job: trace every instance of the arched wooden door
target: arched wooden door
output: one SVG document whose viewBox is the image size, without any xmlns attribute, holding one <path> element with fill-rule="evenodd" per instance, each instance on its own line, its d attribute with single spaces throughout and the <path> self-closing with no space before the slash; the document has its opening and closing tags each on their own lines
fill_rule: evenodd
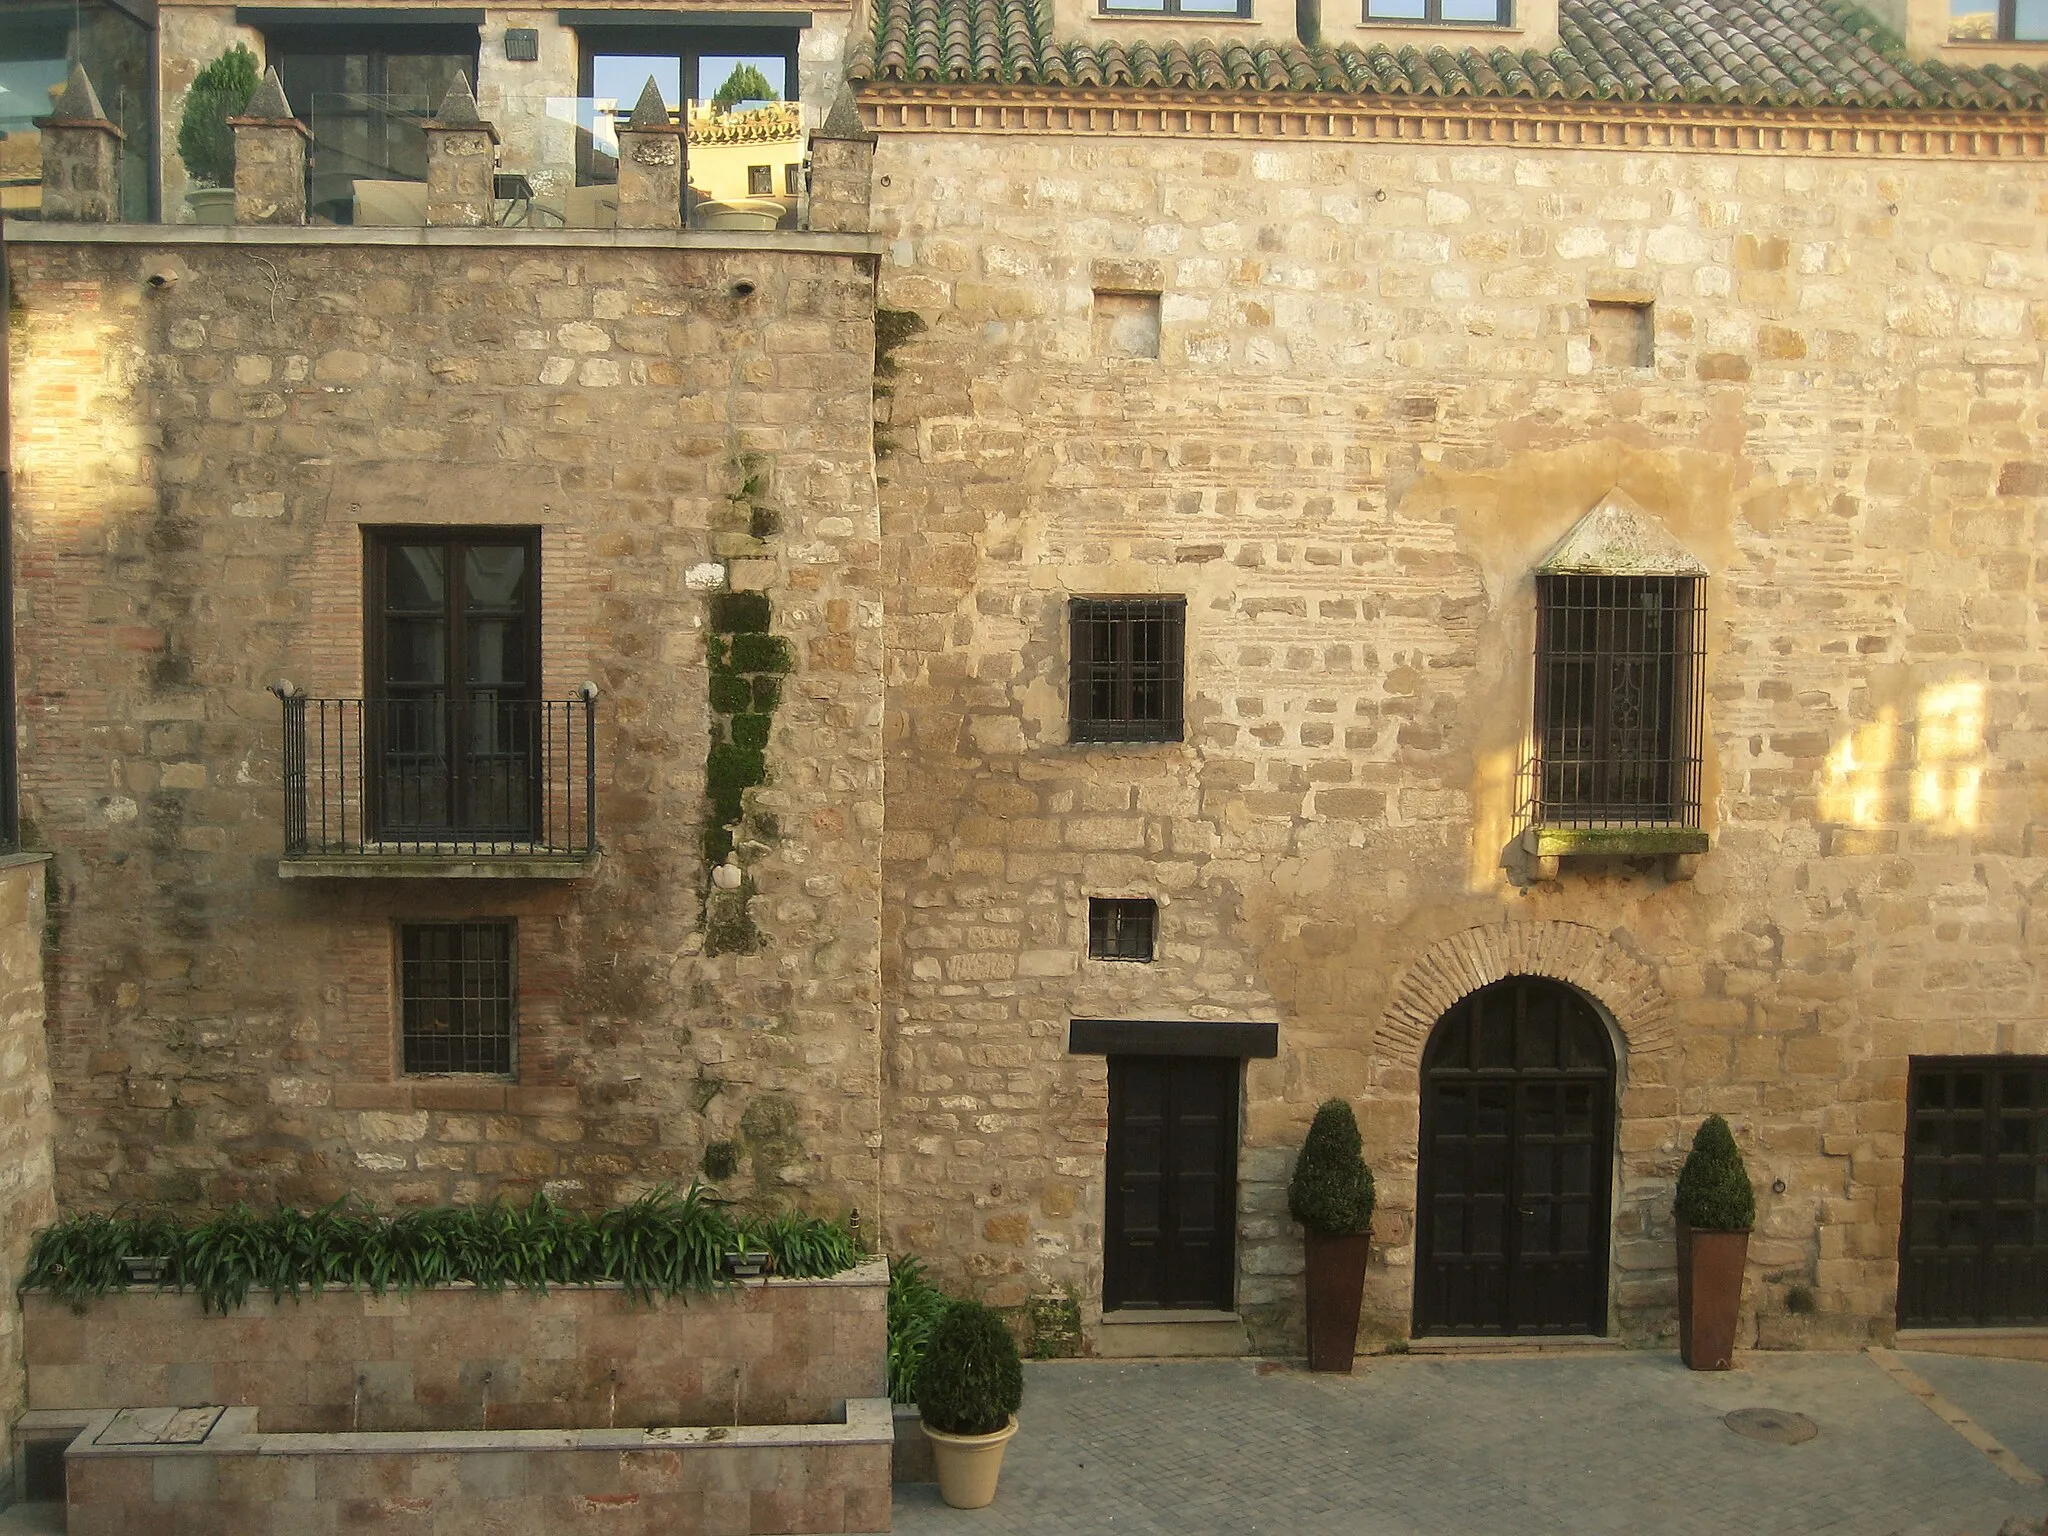
<svg viewBox="0 0 2048 1536">
<path fill-rule="evenodd" d="M 1421 1138 L 1418 1173 L 1417 1258 L 1414 1322 L 1417 1335 L 1605 1334 L 1607 1325 L 1610 1214 L 1616 1065 L 1607 1030 L 1585 997 L 1561 983 L 1537 977 L 1510 977 L 1471 993 L 1440 1018 L 1422 1057 Z"/>
</svg>

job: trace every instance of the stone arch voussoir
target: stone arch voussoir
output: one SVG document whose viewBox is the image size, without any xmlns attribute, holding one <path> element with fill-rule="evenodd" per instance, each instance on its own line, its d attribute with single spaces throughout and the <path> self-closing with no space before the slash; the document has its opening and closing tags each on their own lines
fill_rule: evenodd
<svg viewBox="0 0 2048 1536">
<path fill-rule="evenodd" d="M 1422 1049 L 1437 1021 L 1458 1001 L 1482 987 L 1514 975 L 1543 976 L 1572 985 L 1598 1001 L 1615 1019 L 1631 1057 L 1670 1051 L 1676 1044 L 1670 1001 L 1654 972 L 1608 935 L 1586 925 L 1562 921 L 1536 921 L 1472 927 L 1435 942 L 1403 973 L 1381 1023 L 1377 1052 L 1419 1068 Z"/>
</svg>

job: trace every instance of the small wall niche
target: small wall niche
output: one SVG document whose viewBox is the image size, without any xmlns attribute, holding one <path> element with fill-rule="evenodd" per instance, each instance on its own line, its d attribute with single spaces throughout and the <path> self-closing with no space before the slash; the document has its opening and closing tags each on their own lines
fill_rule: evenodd
<svg viewBox="0 0 2048 1536">
<path fill-rule="evenodd" d="M 1096 289 L 1093 296 L 1092 329 L 1094 351 L 1099 356 L 1156 359 L 1160 356 L 1161 322 L 1161 295 L 1156 292 L 1133 292 Z"/>
<path fill-rule="evenodd" d="M 1646 369 L 1654 366 L 1654 307 L 1652 301 L 1628 299 L 1595 299 L 1589 301 L 1591 350 L 1595 367 L 1607 368 Z"/>
</svg>

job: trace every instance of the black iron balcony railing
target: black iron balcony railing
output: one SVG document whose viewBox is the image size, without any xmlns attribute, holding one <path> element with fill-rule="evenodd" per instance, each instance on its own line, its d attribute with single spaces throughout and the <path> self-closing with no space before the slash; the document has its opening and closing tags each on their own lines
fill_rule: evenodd
<svg viewBox="0 0 2048 1536">
<path fill-rule="evenodd" d="M 586 683 L 575 698 L 556 701 L 511 697 L 490 689 L 385 699 L 312 698 L 278 684 L 284 722 L 285 853 L 287 859 L 372 855 L 477 858 L 590 855 L 598 851 L 595 811 L 595 686 Z"/>
</svg>

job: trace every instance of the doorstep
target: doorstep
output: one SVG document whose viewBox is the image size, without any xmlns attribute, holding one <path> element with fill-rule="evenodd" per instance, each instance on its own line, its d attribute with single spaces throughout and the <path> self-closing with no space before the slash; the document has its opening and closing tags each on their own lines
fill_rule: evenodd
<svg viewBox="0 0 2048 1536">
<path fill-rule="evenodd" d="M 1097 1336 L 1096 1356 L 1106 1359 L 1177 1358 L 1228 1358 L 1252 1354 L 1248 1332 L 1240 1315 L 1233 1311 L 1189 1310 L 1181 1311 L 1147 1310 L 1104 1313 Z"/>
<path fill-rule="evenodd" d="M 1408 1354 L 1447 1357 L 1474 1357 L 1508 1355 L 1619 1353 L 1624 1347 L 1619 1340 L 1604 1336 L 1582 1335 L 1413 1337 L 1407 1344 Z"/>
<path fill-rule="evenodd" d="M 1922 1352 L 2041 1361 L 2048 1361 L 2048 1328 L 2041 1327 L 1965 1328 L 1901 1328 L 1896 1331 L 1893 1349 L 1904 1352 Z"/>
</svg>

